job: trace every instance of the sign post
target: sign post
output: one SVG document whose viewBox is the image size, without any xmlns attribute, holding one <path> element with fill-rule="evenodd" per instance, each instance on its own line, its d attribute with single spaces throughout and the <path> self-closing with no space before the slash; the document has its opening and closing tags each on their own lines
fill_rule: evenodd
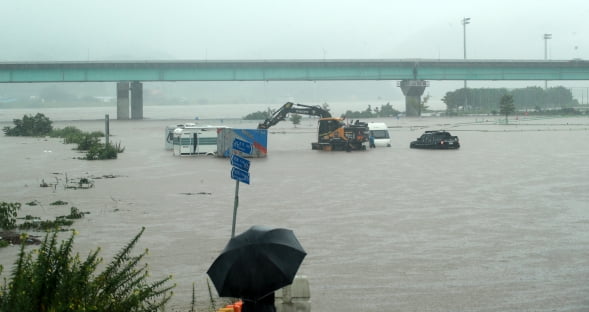
<svg viewBox="0 0 589 312">
<path fill-rule="evenodd" d="M 233 166 L 231 172 L 231 178 L 236 180 L 233 217 L 231 238 L 235 237 L 235 232 L 237 211 L 239 200 L 239 182 L 249 184 L 249 173 L 250 161 L 243 157 L 233 154 L 230 159 L 231 165 Z M 233 150 L 236 150 L 246 154 L 251 154 L 252 150 L 252 146 L 251 143 L 235 138 L 232 145 Z"/>
</svg>

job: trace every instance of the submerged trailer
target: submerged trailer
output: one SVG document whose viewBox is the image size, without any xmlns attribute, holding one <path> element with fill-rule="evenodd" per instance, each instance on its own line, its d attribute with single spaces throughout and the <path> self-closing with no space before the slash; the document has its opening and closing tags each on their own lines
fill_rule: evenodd
<svg viewBox="0 0 589 312">
<path fill-rule="evenodd" d="M 173 134 L 173 153 L 175 156 L 198 155 L 218 155 L 217 141 L 218 135 L 221 130 L 227 128 L 223 126 L 185 126 L 174 129 Z"/>
<path fill-rule="evenodd" d="M 185 124 L 180 124 L 170 125 L 166 126 L 165 131 L 165 149 L 168 150 L 173 150 L 174 148 L 174 131 L 179 128 L 192 127 L 196 127 L 196 123 L 183 123 Z"/>
<path fill-rule="evenodd" d="M 243 157 L 258 158 L 267 157 L 267 139 L 268 133 L 266 129 L 246 129 L 224 128 L 219 131 L 217 143 L 218 157 L 230 157 L 233 153 Z M 233 142 L 236 138 L 251 143 L 252 147 L 252 152 L 249 154 L 245 154 L 239 151 L 233 150 Z"/>
</svg>

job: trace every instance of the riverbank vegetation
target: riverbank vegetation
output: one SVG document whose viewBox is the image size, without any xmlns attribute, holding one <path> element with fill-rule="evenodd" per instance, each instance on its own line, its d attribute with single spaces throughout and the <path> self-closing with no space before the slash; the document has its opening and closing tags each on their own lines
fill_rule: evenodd
<svg viewBox="0 0 589 312">
<path fill-rule="evenodd" d="M 147 263 L 142 266 L 141 262 L 147 254 L 147 250 L 135 255 L 130 254 L 146 228 L 142 228 L 140 232 L 118 253 L 102 272 L 96 272 L 103 259 L 98 256 L 100 249 L 90 252 L 84 261 L 79 254 L 73 254 L 74 232 L 68 239 L 58 243 L 56 230 L 46 234 L 38 249 L 25 252 L 25 244 L 21 244 L 20 252 L 7 282 L 0 286 L 0 311 L 19 311 L 23 312 L 44 311 L 163 311 L 165 304 L 172 298 L 174 285 L 170 285 L 171 276 L 152 282 L 147 281 L 149 275 Z"/>
<path fill-rule="evenodd" d="M 390 103 L 385 104 L 380 106 L 381 107 L 376 107 L 372 108 L 369 104 L 364 111 L 354 111 L 348 110 L 340 117 L 351 118 L 367 118 L 390 117 L 394 117 L 398 116 L 400 112 L 394 109 Z"/>
<path fill-rule="evenodd" d="M 7 127 L 2 128 L 6 136 L 15 136 L 40 137 L 47 136 L 55 138 L 63 138 L 65 144 L 77 144 L 76 150 L 86 152 L 86 156 L 80 159 L 94 160 L 116 159 L 119 153 L 124 152 L 124 147 L 121 146 L 120 142 L 115 144 L 107 143 L 101 143 L 101 139 L 105 136 L 101 131 L 85 132 L 73 126 L 69 126 L 62 129 L 53 129 L 52 122 L 48 117 L 38 112 L 35 116 L 28 115 L 24 115 L 22 119 L 13 119 L 14 127 Z"/>
<path fill-rule="evenodd" d="M 497 105 L 505 95 L 510 95 L 513 100 L 515 112 L 527 112 L 528 114 L 545 115 L 549 115 L 557 111 L 561 114 L 580 114 L 582 110 L 576 109 L 582 106 L 573 96 L 571 90 L 561 86 L 544 89 L 539 87 L 530 87 L 517 89 L 495 88 L 462 88 L 447 93 L 441 100 L 447 105 L 447 113 L 450 115 L 458 115 L 464 112 L 475 114 L 498 114 Z"/>
<path fill-rule="evenodd" d="M 14 203 L 0 202 L 0 247 L 20 245 L 20 250 L 9 275 L 0 287 L 0 312 L 17 311 L 27 312 L 40 311 L 156 311 L 166 311 L 166 305 L 172 297 L 175 284 L 171 284 L 171 275 L 152 282 L 148 281 L 149 273 L 147 263 L 141 264 L 148 253 L 147 249 L 137 255 L 132 255 L 131 252 L 144 232 L 145 227 L 126 245 L 120 251 L 108 265 L 102 265 L 103 260 L 99 255 L 100 248 L 90 252 L 84 261 L 79 254 L 73 254 L 74 237 L 77 232 L 72 228 L 70 237 L 59 242 L 58 233 L 68 230 L 61 227 L 73 224 L 73 219 L 82 218 L 86 213 L 72 206 L 69 215 L 56 218 L 56 222 L 44 221 L 29 215 L 23 218 L 17 216 L 22 204 Z M 206 310 L 215 311 L 217 306 L 227 304 L 226 300 L 216 300 L 207 279 L 210 301 Z M 188 311 L 196 311 L 195 287 L 193 283 L 192 296 Z M 34 232 L 45 231 L 44 239 L 22 231 L 29 230 Z M 59 200 L 49 204 L 53 206 L 63 206 L 69 203 Z M 30 206 L 42 205 L 36 200 L 26 204 Z M 58 220 L 70 220 L 69 224 L 58 224 Z M 36 245 L 34 249 L 26 250 L 27 245 Z M 97 272 L 98 267 L 105 267 L 104 271 Z M 5 273 L 0 264 L 0 275 Z M 39 228 L 39 224 L 47 225 Z"/>
<path fill-rule="evenodd" d="M 23 217 L 18 217 L 18 213 L 23 205 L 17 202 L 0 202 L 0 247 L 5 247 L 11 244 L 18 244 L 22 243 L 31 244 L 36 244 L 40 242 L 33 238 L 22 241 L 18 238 L 22 235 L 20 232 L 29 230 L 36 231 L 63 231 L 74 224 L 74 220 L 83 218 L 84 215 L 90 213 L 80 211 L 76 206 L 70 206 L 70 214 L 58 216 L 53 220 L 43 220 L 39 217 L 28 214 Z M 52 206 L 59 206 L 66 205 L 69 203 L 62 201 L 56 201 L 48 204 Z M 36 206 L 42 204 L 37 201 L 33 201 L 26 204 L 29 206 Z"/>
</svg>

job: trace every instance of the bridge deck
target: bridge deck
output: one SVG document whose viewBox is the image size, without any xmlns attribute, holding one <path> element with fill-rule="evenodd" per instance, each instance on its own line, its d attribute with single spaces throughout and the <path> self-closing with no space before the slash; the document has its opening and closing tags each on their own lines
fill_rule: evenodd
<svg viewBox="0 0 589 312">
<path fill-rule="evenodd" d="M 400 60 L 258 60 L 226 61 L 139 61 L 85 62 L 56 62 L 0 63 L 0 83 L 71 82 L 155 81 L 310 81 L 333 80 L 398 80 L 413 79 L 436 80 L 589 80 L 589 61 L 577 60 L 548 61 L 512 60 L 450 60 L 402 59 Z"/>
</svg>

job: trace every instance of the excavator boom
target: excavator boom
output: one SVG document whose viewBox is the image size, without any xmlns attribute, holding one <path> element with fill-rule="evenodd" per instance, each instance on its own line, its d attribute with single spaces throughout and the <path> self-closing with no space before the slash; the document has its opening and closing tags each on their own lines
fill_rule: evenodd
<svg viewBox="0 0 589 312">
<path fill-rule="evenodd" d="M 299 104 L 295 104 L 291 102 L 286 102 L 281 108 L 277 110 L 268 118 L 263 122 L 258 125 L 258 129 L 267 129 L 281 121 L 285 120 L 288 114 L 292 113 L 296 114 L 318 116 L 324 118 L 331 117 L 331 114 L 326 110 L 318 106 L 314 106 Z"/>
</svg>

